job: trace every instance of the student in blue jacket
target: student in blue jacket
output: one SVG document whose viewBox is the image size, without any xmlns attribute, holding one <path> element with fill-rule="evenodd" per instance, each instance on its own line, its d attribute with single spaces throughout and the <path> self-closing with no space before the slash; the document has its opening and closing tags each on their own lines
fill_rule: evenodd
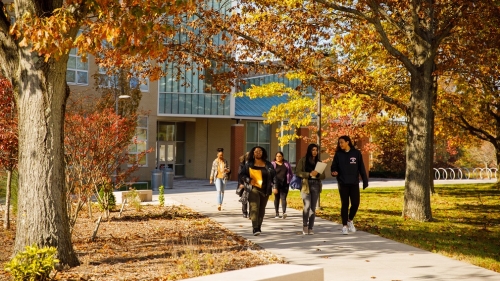
<svg viewBox="0 0 500 281">
<path fill-rule="evenodd" d="M 359 177 L 361 176 L 363 183 L 363 190 L 368 186 L 368 179 L 363 161 L 361 152 L 355 148 L 349 136 L 341 136 L 338 140 L 338 144 L 331 167 L 331 175 L 337 177 L 339 191 L 341 202 L 341 215 L 343 227 L 342 230 L 342 234 L 346 235 L 350 232 L 355 232 L 356 230 L 353 221 L 360 203 Z M 349 210 L 349 200 L 351 205 Z"/>
</svg>

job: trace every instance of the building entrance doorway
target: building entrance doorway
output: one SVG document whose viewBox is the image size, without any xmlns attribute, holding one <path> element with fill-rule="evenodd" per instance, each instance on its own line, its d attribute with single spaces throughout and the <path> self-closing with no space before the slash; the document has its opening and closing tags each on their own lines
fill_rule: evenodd
<svg viewBox="0 0 500 281">
<path fill-rule="evenodd" d="M 158 126 L 156 154 L 157 166 L 160 169 L 164 168 L 169 168 L 173 170 L 175 176 L 181 177 L 185 176 L 185 139 L 184 134 L 185 123 L 177 122 L 165 122 L 159 121 Z"/>
</svg>

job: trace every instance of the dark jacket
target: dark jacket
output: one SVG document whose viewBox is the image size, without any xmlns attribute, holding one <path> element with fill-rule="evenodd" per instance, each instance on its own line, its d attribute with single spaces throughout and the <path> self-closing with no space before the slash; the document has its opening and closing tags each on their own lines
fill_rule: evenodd
<svg viewBox="0 0 500 281">
<path fill-rule="evenodd" d="M 335 153 L 331 167 L 331 172 L 338 171 L 337 180 L 340 184 L 360 184 L 359 176 L 361 176 L 363 183 L 363 188 L 366 188 L 368 185 L 368 179 L 363 161 L 362 155 L 360 151 L 356 149 L 352 148 L 347 152 L 342 150 Z"/>
<path fill-rule="evenodd" d="M 245 164 L 247 162 L 240 162 L 237 175 L 238 175 L 238 184 L 244 184 L 244 180 L 242 178 L 242 174 L 244 170 Z"/>
<path fill-rule="evenodd" d="M 302 178 L 302 187 L 301 192 L 307 194 L 311 193 L 310 192 L 309 186 L 309 182 L 308 180 L 310 172 L 306 172 L 306 157 L 302 157 L 297 163 L 296 170 L 296 175 Z M 321 180 L 325 180 L 325 171 L 324 171 L 319 175 L 320 183 L 320 192 L 322 192 L 322 184 Z"/>
<path fill-rule="evenodd" d="M 246 193 L 244 192 L 249 192 L 248 188 L 249 187 L 245 188 L 245 183 L 242 177 L 242 173 L 244 169 L 245 163 L 246 162 L 240 162 L 238 170 L 237 179 L 238 185 L 236 190 L 236 194 L 241 197 Z M 240 189 L 240 185 L 243 185 L 242 189 L 241 187 Z M 247 195 L 246 197 L 248 197 Z M 243 201 L 242 203 L 244 203 Z M 246 200 L 245 201 L 246 203 Z"/>
<path fill-rule="evenodd" d="M 286 184 L 289 184 L 293 176 L 293 170 L 289 162 L 285 160 L 283 162 L 285 166 L 287 169 L 286 180 Z M 276 168 L 276 163 L 277 162 L 273 161 L 271 162 L 274 168 L 275 170 Z"/>
<path fill-rule="evenodd" d="M 268 196 L 272 194 L 272 188 L 275 186 L 276 182 L 276 173 L 272 164 L 268 161 L 266 161 L 265 167 L 268 173 L 267 181 L 266 186 L 265 195 Z M 245 183 L 249 184 L 250 182 L 250 173 L 249 169 L 254 166 L 254 162 L 247 162 L 243 168 L 242 172 L 241 173 L 241 178 Z"/>
</svg>

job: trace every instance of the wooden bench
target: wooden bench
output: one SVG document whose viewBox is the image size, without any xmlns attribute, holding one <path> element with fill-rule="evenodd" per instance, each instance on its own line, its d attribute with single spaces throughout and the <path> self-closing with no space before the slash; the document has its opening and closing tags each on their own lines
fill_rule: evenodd
<svg viewBox="0 0 500 281">
<path fill-rule="evenodd" d="M 272 264 L 237 270 L 187 279 L 184 281 L 216 281 L 227 280 L 250 281 L 305 281 L 303 280 L 312 281 L 324 281 L 324 270 L 320 267 L 298 265 L 286 264 Z"/>
<path fill-rule="evenodd" d="M 152 190 L 136 190 L 135 192 L 137 193 L 142 203 L 143 202 L 148 202 L 152 201 Z M 126 194 L 130 193 L 130 191 L 114 191 L 113 193 L 115 197 L 115 201 L 117 204 L 121 204 L 124 201 Z"/>
</svg>

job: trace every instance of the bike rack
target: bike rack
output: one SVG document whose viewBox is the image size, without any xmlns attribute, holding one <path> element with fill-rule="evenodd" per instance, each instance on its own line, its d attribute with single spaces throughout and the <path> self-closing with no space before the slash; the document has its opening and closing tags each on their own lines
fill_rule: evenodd
<svg viewBox="0 0 500 281">
<path fill-rule="evenodd" d="M 434 174 L 434 180 L 456 180 L 454 179 L 462 180 L 466 179 L 466 180 L 474 178 L 485 179 L 498 179 L 498 168 L 481 168 L 473 168 L 472 171 L 468 168 L 433 168 Z"/>
</svg>

